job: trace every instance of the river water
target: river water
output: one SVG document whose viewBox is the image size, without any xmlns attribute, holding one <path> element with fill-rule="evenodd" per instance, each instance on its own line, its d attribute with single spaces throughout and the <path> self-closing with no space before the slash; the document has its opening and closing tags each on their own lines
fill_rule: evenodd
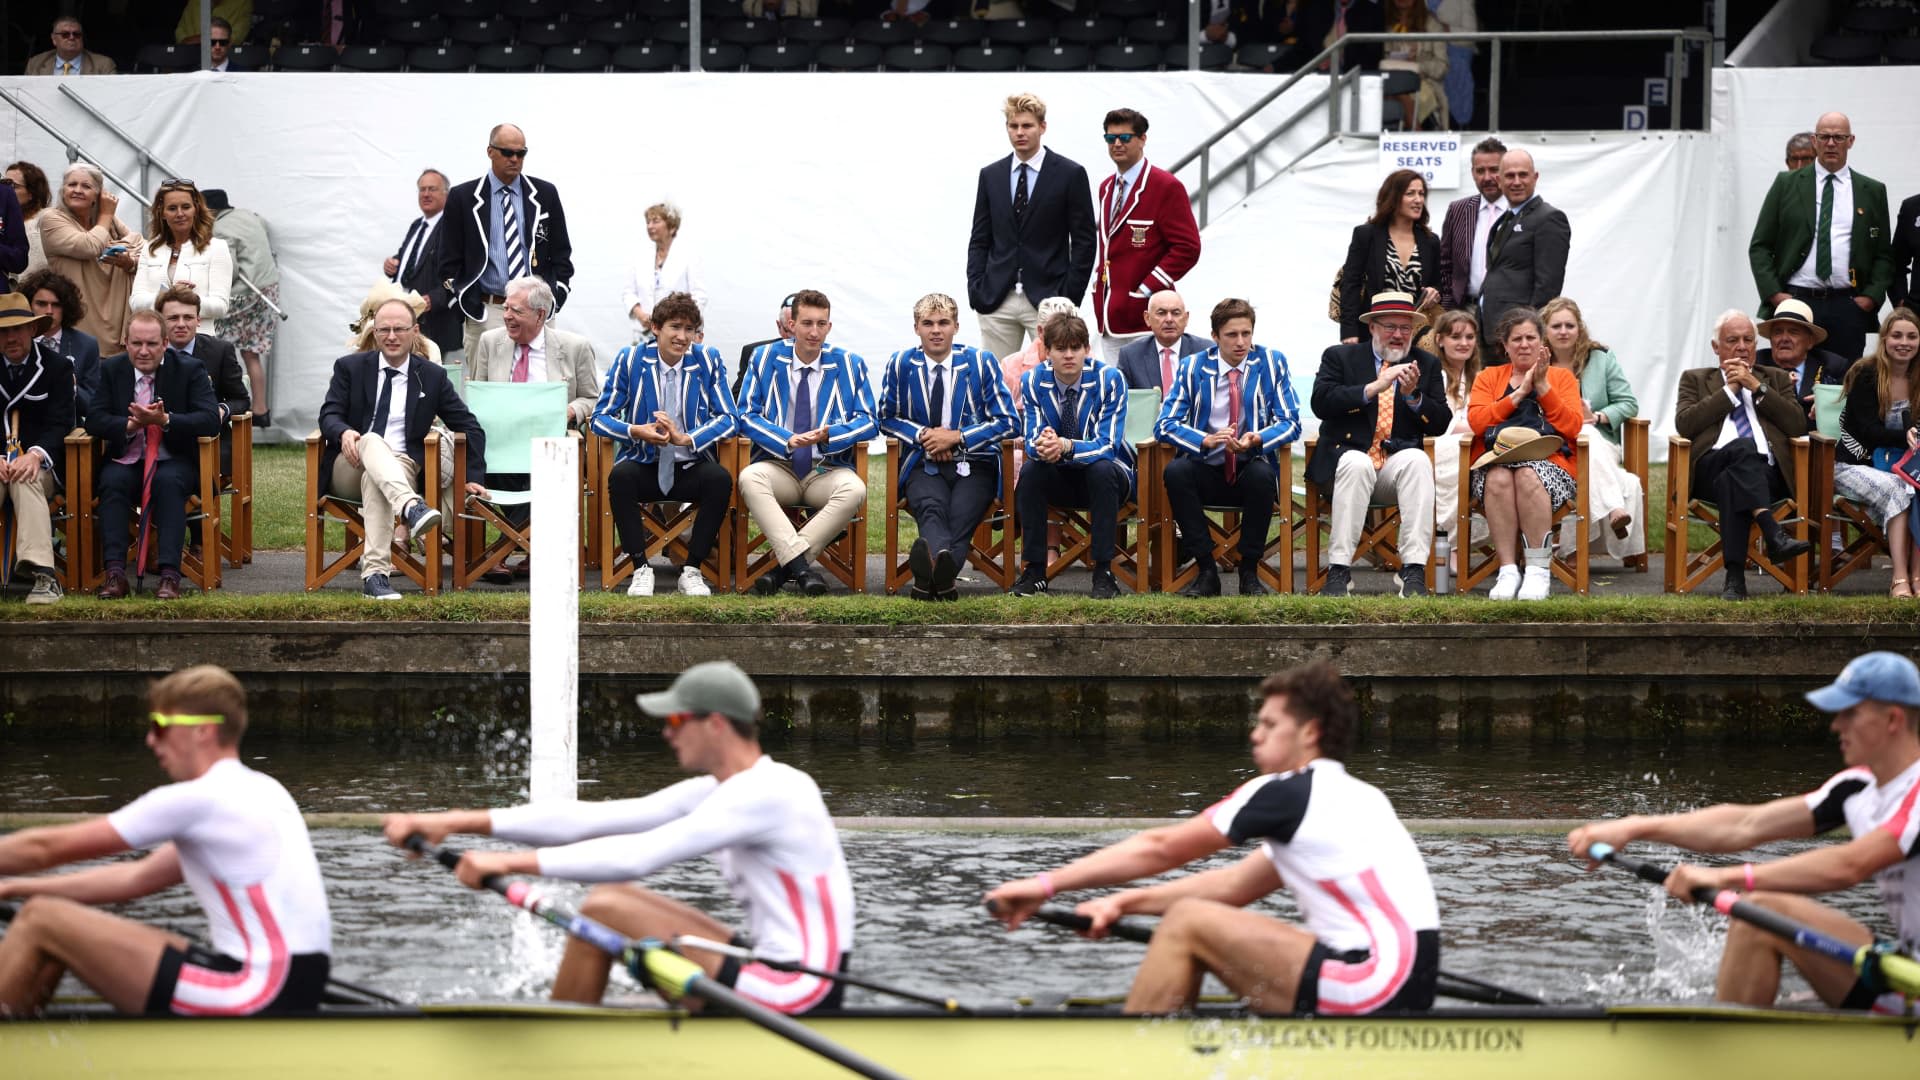
<svg viewBox="0 0 1920 1080">
<path fill-rule="evenodd" d="M 1724 927 L 1719 916 L 1673 905 L 1617 870 L 1588 874 L 1568 858 L 1558 835 L 1482 836 L 1420 835 L 1442 903 L 1445 967 L 1561 1002 L 1708 999 Z M 1020 995 L 1123 993 L 1142 947 L 1118 942 L 1090 942 L 1044 926 L 1008 933 L 984 916 L 977 900 L 991 885 L 1063 862 L 1115 837 L 853 830 L 843 835 L 859 894 L 856 970 L 878 979 L 975 1002 L 1004 1003 Z M 774 752 L 818 777 L 835 814 L 851 816 L 1167 816 L 1195 813 L 1252 773 L 1238 743 L 1170 744 L 1111 741 L 885 748 L 797 743 Z M 1756 801 L 1814 787 L 1838 763 L 1829 748 L 1599 746 L 1365 749 L 1355 754 L 1351 771 L 1385 789 L 1404 818 L 1584 818 L 1679 809 L 1724 800 Z M 465 891 L 443 869 L 403 860 L 369 831 L 319 830 L 314 836 L 332 892 L 337 975 L 416 1001 L 531 999 L 544 995 L 560 951 L 559 934 L 488 894 Z M 248 745 L 249 762 L 278 776 L 310 811 L 375 811 L 506 804 L 524 797 L 524 747 L 510 739 L 501 745 L 457 751 L 262 740 Z M 162 780 L 137 735 L 119 743 L 7 744 L 0 811 L 109 810 Z M 656 788 L 678 777 L 665 746 L 647 735 L 628 744 L 590 749 L 581 764 L 583 798 L 624 797 Z M 712 866 L 703 862 L 664 871 L 646 883 L 736 924 L 740 919 Z M 131 905 L 127 913 L 195 932 L 200 917 L 183 889 Z M 1886 932 L 1870 888 L 1837 897 L 1842 906 Z M 1273 898 L 1267 908 L 1291 917 L 1291 903 Z M 855 991 L 853 1003 L 883 1000 Z"/>
</svg>

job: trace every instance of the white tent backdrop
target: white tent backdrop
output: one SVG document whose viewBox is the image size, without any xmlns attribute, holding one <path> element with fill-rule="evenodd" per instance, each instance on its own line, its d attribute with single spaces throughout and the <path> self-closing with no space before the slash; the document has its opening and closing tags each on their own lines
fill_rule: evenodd
<svg viewBox="0 0 1920 1080">
<path fill-rule="evenodd" d="M 486 129 L 504 119 L 526 128 L 530 173 L 558 184 L 567 207 L 576 267 L 573 297 L 558 324 L 592 337 L 605 360 L 630 337 L 619 294 L 628 267 L 649 254 L 640 211 L 663 197 L 677 203 L 711 295 L 707 337 L 731 358 L 742 343 L 768 336 L 776 300 L 799 286 L 821 288 L 836 302 L 836 341 L 876 361 L 912 341 L 909 308 L 922 293 L 940 290 L 964 301 L 964 256 L 979 166 L 1007 153 L 998 110 L 1006 93 L 1029 88 L 1049 101 L 1049 145 L 1104 175 L 1100 120 L 1107 108 L 1126 103 L 1151 117 L 1149 159 L 1169 163 L 1276 84 L 1272 76 L 1180 73 L 1148 75 L 937 75 L 398 76 L 281 74 L 134 76 L 84 81 L 82 93 L 174 168 L 265 216 L 274 228 L 287 310 L 273 375 L 277 431 L 295 435 L 311 427 L 350 318 L 413 215 L 412 179 L 429 165 L 462 182 L 483 171 Z M 1889 184 L 1895 202 L 1914 186 L 1920 119 L 1905 111 L 1912 75 L 1890 68 L 1717 71 L 1713 133 L 1505 133 L 1505 142 L 1535 151 L 1543 196 L 1570 215 L 1574 236 L 1565 290 L 1581 302 L 1594 334 L 1620 355 L 1663 452 L 1678 371 L 1710 360 L 1705 341 L 1718 310 L 1756 305 L 1744 249 L 1787 136 L 1830 107 L 1850 112 L 1859 138 L 1854 163 Z M 1324 311 L 1329 282 L 1383 175 L 1372 142 L 1350 137 L 1234 209 L 1216 204 L 1200 264 L 1184 284 L 1196 332 L 1205 333 L 1206 311 L 1222 296 L 1245 296 L 1261 310 L 1259 340 L 1283 350 L 1303 383 L 1337 333 Z M 131 180 L 133 156 L 40 78 L 0 80 Z M 0 157 L 33 159 L 57 177 L 65 151 L 23 116 L 0 111 Z M 1435 229 L 1447 198 L 1465 189 L 1436 192 Z"/>
</svg>

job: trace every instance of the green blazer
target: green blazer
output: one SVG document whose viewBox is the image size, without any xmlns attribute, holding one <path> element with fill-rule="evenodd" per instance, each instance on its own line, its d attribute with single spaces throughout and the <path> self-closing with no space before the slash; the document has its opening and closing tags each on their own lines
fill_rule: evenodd
<svg viewBox="0 0 1920 1080">
<path fill-rule="evenodd" d="M 1773 309 L 1767 298 L 1786 290 L 1786 280 L 1804 263 L 1813 246 L 1818 213 L 1814 187 L 1818 165 L 1777 174 L 1753 229 L 1749 247 L 1751 269 L 1762 304 L 1758 318 L 1770 318 Z M 1887 192 L 1883 184 L 1856 171 L 1852 171 L 1854 215 L 1850 245 L 1850 278 L 1857 293 L 1872 300 L 1877 308 L 1884 300 L 1894 274 Z"/>
<path fill-rule="evenodd" d="M 1595 428 L 1615 445 L 1620 444 L 1624 422 L 1637 416 L 1638 404 L 1620 363 L 1611 352 L 1595 348 L 1589 355 L 1587 364 L 1580 377 L 1581 394 L 1595 413 L 1606 415 L 1607 424 L 1595 424 Z"/>
</svg>

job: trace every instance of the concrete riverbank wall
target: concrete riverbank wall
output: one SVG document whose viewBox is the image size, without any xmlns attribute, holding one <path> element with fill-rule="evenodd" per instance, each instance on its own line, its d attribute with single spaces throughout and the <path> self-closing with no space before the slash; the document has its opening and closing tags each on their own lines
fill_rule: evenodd
<svg viewBox="0 0 1920 1080">
<path fill-rule="evenodd" d="M 1797 698 L 1868 648 L 1920 653 L 1920 625 L 1603 625 L 1261 626 L 869 626 L 673 624 L 581 627 L 581 725 L 583 742 L 652 728 L 630 699 L 699 659 L 732 658 L 760 680 L 773 738 L 975 741 L 1026 737 L 1178 739 L 1236 738 L 1245 729 L 1259 677 L 1310 657 L 1326 657 L 1357 680 L 1373 741 L 1820 741 L 1826 722 Z M 193 663 L 219 662 L 241 674 L 252 690 L 255 732 L 272 737 L 476 741 L 525 724 L 527 629 L 524 624 L 179 622 L 162 624 L 14 624 L 0 627 L 7 671 L 0 675 L 0 741 L 121 734 L 150 676 Z"/>
</svg>

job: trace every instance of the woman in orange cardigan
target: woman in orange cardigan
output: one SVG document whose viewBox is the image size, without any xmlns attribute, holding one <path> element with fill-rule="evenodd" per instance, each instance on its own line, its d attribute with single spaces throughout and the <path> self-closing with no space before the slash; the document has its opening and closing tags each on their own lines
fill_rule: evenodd
<svg viewBox="0 0 1920 1080">
<path fill-rule="evenodd" d="M 1508 362 L 1486 368 L 1474 380 L 1467 417 L 1474 433 L 1471 495 L 1480 501 L 1500 565 L 1490 598 L 1536 600 L 1547 597 L 1551 582 L 1550 532 L 1553 512 L 1575 499 L 1572 450 L 1584 420 L 1579 385 L 1570 370 L 1553 367 L 1541 315 L 1531 308 L 1515 308 L 1501 318 L 1492 341 Z M 1518 425 L 1541 434 L 1557 434 L 1563 444 L 1550 455 L 1529 461 L 1487 453 L 1500 429 Z M 1524 548 L 1524 577 L 1515 561 Z"/>
</svg>

